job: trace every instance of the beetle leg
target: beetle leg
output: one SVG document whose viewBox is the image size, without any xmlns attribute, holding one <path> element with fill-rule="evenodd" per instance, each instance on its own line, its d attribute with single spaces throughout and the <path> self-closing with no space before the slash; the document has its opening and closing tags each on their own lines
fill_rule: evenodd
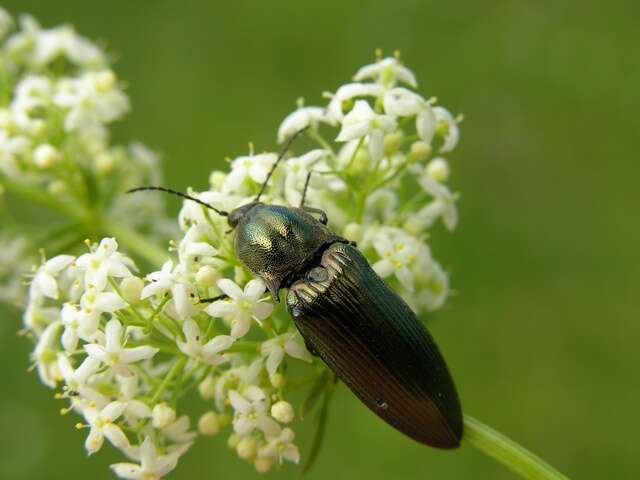
<svg viewBox="0 0 640 480">
<path fill-rule="evenodd" d="M 307 212 L 312 213 L 319 214 L 320 217 L 319 221 L 324 225 L 326 225 L 328 221 L 327 215 L 323 210 L 311 207 L 304 205 L 305 201 L 312 172 L 310 170 L 307 174 L 303 190 L 299 209 L 300 208 Z"/>
<path fill-rule="evenodd" d="M 305 211 L 309 213 L 312 213 L 317 214 L 320 216 L 319 220 L 323 225 L 327 225 L 328 219 L 326 212 L 320 209 L 307 206 L 304 205 L 300 207 Z"/>
<path fill-rule="evenodd" d="M 215 297 L 202 299 L 199 300 L 198 303 L 211 303 L 215 301 L 224 299 L 228 298 L 228 295 L 224 294 L 222 294 Z"/>
</svg>

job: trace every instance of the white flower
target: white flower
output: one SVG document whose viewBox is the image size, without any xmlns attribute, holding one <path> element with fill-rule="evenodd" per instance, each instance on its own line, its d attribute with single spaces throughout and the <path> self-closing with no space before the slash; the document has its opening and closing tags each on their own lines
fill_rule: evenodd
<svg viewBox="0 0 640 480">
<path fill-rule="evenodd" d="M 103 52 L 89 40 L 76 34 L 72 27 L 66 25 L 43 30 L 34 18 L 24 14 L 20 19 L 22 31 L 9 38 L 7 45 L 8 49 L 18 52 L 27 47 L 29 51 L 26 59 L 35 69 L 40 69 L 61 56 L 65 57 L 71 62 L 81 67 L 88 68 L 96 68 L 106 63 Z"/>
<path fill-rule="evenodd" d="M 368 83 L 350 83 L 340 87 L 332 97 L 327 109 L 329 117 L 339 122 L 344 118 L 343 109 L 344 102 L 347 102 L 356 97 L 369 97 L 367 96 L 378 98 L 384 94 L 384 90 L 380 85 Z"/>
<path fill-rule="evenodd" d="M 305 347 L 303 339 L 298 332 L 291 332 L 276 337 L 266 341 L 261 344 L 261 355 L 267 358 L 266 363 L 267 370 L 270 376 L 275 374 L 285 355 L 285 353 L 292 357 L 308 362 L 312 362 L 312 357 Z"/>
<path fill-rule="evenodd" d="M 126 302 L 120 297 L 112 292 L 100 292 L 94 287 L 90 285 L 83 294 L 80 300 L 81 309 L 77 313 L 77 318 L 73 318 L 74 312 L 67 307 L 69 315 L 68 320 L 65 325 L 77 331 L 77 335 L 85 341 L 93 341 L 96 332 L 98 328 L 101 316 L 104 313 L 112 314 L 116 311 L 126 307 Z M 63 309 L 63 321 L 65 321 L 64 314 Z"/>
<path fill-rule="evenodd" d="M 206 237 L 198 224 L 193 224 L 188 229 L 179 244 L 178 251 L 180 260 L 182 264 L 189 268 L 193 265 L 199 266 L 204 264 L 215 265 L 221 265 L 221 260 L 212 258 L 219 252 L 210 244 L 202 239 Z"/>
<path fill-rule="evenodd" d="M 385 112 L 390 115 L 407 117 L 416 115 L 416 130 L 420 139 L 430 144 L 436 131 L 436 124 L 437 120 L 434 111 L 429 102 L 417 94 L 407 89 L 400 87 L 396 87 L 386 92 L 383 101 Z"/>
<path fill-rule="evenodd" d="M 191 319 L 186 319 L 183 324 L 183 331 L 187 342 L 177 339 L 176 341 L 178 348 L 185 354 L 192 358 L 214 366 L 219 364 L 225 361 L 225 357 L 219 353 L 230 347 L 235 341 L 234 337 L 226 335 L 219 335 L 204 343 L 204 335 L 195 321 Z"/>
<path fill-rule="evenodd" d="M 449 279 L 447 274 L 442 268 L 438 262 L 431 260 L 428 267 L 417 272 L 416 277 L 416 282 L 421 290 L 416 300 L 419 307 L 429 310 L 435 310 L 441 308 L 444 304 L 449 294 Z"/>
<path fill-rule="evenodd" d="M 373 240 L 374 247 L 381 259 L 375 263 L 372 267 L 383 279 L 394 274 L 400 283 L 406 288 L 411 291 L 414 289 L 412 267 L 418 257 L 418 249 L 415 240 L 408 235 L 401 233 L 394 229 L 388 228 L 384 228 L 377 234 Z"/>
<path fill-rule="evenodd" d="M 61 340 L 63 346 L 66 352 L 71 353 L 76 349 L 79 338 L 89 341 L 93 341 L 99 325 L 100 314 L 100 310 L 89 313 L 83 310 L 78 310 L 73 304 L 65 303 L 60 314 L 65 328 Z"/>
<path fill-rule="evenodd" d="M 437 122 L 436 116 L 434 112 L 434 108 L 427 104 L 418 114 L 416 118 L 416 130 L 420 139 L 424 141 L 428 145 L 430 145 L 436 132 Z"/>
<path fill-rule="evenodd" d="M 327 157 L 328 151 L 321 149 L 314 149 L 301 156 L 287 159 L 287 171 L 284 186 L 285 199 L 289 205 L 296 206 L 300 204 L 302 193 L 308 174 L 312 169 L 312 167 L 317 167 L 321 166 L 321 161 Z M 317 174 L 310 178 L 309 189 L 319 189 L 326 186 L 323 175 Z"/>
<path fill-rule="evenodd" d="M 98 72 L 90 72 L 77 79 L 62 79 L 58 86 L 58 91 L 54 97 L 54 102 L 59 106 L 68 110 L 65 120 L 65 130 L 72 131 L 98 127 L 116 120 L 129 110 L 129 101 L 124 93 L 117 88 L 115 75 L 109 69 Z"/>
<path fill-rule="evenodd" d="M 76 264 L 84 273 L 85 287 L 92 285 L 99 291 L 103 291 L 107 284 L 108 277 L 122 278 L 127 277 L 132 275 L 129 269 L 136 268 L 132 261 L 117 251 L 118 245 L 114 238 L 103 238 L 97 247 L 92 252 L 81 255 L 77 260 Z"/>
<path fill-rule="evenodd" d="M 214 391 L 214 398 L 216 406 L 219 410 L 223 410 L 228 397 L 228 391 L 232 389 L 240 390 L 254 386 L 259 382 L 259 377 L 263 368 L 263 363 L 261 358 L 255 358 L 248 366 L 247 364 L 236 366 L 222 373 L 218 378 L 215 384 Z"/>
<path fill-rule="evenodd" d="M 128 364 L 151 358 L 158 352 L 158 349 L 148 346 L 142 346 L 131 348 L 125 348 L 123 344 L 127 341 L 122 339 L 122 325 L 117 319 L 112 319 L 107 323 L 105 335 L 106 343 L 104 346 L 99 344 L 86 344 L 84 348 L 88 355 L 111 367 L 117 373 L 124 376 L 130 376 L 132 372 Z"/>
<path fill-rule="evenodd" d="M 197 436 L 196 432 L 190 430 L 190 418 L 186 415 L 182 415 L 181 417 L 162 428 L 162 434 L 167 438 L 173 442 L 180 443 L 187 443 L 192 441 Z"/>
<path fill-rule="evenodd" d="M 253 386 L 245 388 L 244 392 L 244 396 L 234 390 L 229 390 L 229 400 L 235 411 L 233 423 L 234 430 L 238 435 L 243 436 L 251 434 L 255 429 L 260 429 L 266 436 L 274 436 L 280 434 L 280 426 L 269 415 L 267 411 L 267 401 L 264 392 L 258 387 Z"/>
<path fill-rule="evenodd" d="M 26 328 L 32 330 L 39 337 L 42 335 L 45 328 L 52 323 L 60 320 L 61 314 L 60 309 L 56 307 L 44 307 L 40 304 L 45 300 L 41 297 L 38 298 L 31 296 L 29 302 L 23 315 L 23 323 Z"/>
<path fill-rule="evenodd" d="M 413 72 L 401 64 L 398 59 L 392 57 L 388 57 L 371 64 L 367 65 L 359 69 L 354 76 L 354 80 L 359 81 L 367 79 L 372 79 L 387 87 L 392 87 L 399 81 L 409 85 L 414 88 L 418 86 Z"/>
<path fill-rule="evenodd" d="M 118 376 L 118 382 L 120 387 L 119 390 L 121 394 L 118 400 L 125 405 L 123 415 L 129 425 L 134 426 L 142 419 L 151 417 L 152 413 L 148 405 L 136 398 L 141 391 L 139 384 L 139 378 L 136 374 L 129 376 Z"/>
<path fill-rule="evenodd" d="M 126 463 L 119 463 L 111 465 L 111 467 L 118 477 L 131 480 L 159 480 L 175 468 L 179 457 L 189 448 L 189 444 L 183 446 L 165 454 L 161 454 L 156 448 L 151 437 L 147 436 L 139 449 L 138 456 L 140 460 L 140 464 Z"/>
<path fill-rule="evenodd" d="M 44 384 L 51 388 L 55 388 L 59 379 L 61 377 L 57 362 L 57 354 L 59 350 L 57 346 L 59 338 L 59 331 L 62 325 L 58 320 L 45 328 L 37 343 L 32 356 L 35 361 L 40 380 Z"/>
<path fill-rule="evenodd" d="M 282 463 L 283 460 L 287 460 L 293 463 L 298 463 L 300 459 L 300 454 L 297 446 L 293 442 L 295 436 L 293 431 L 289 428 L 286 428 L 281 431 L 279 435 L 273 438 L 269 439 L 267 445 L 259 449 L 258 454 L 259 456 L 272 458 Z"/>
<path fill-rule="evenodd" d="M 83 397 L 94 401 L 103 398 L 100 394 L 87 387 L 87 382 L 91 376 L 97 372 L 100 362 L 90 357 L 86 357 L 78 367 L 74 369 L 68 356 L 59 352 L 57 356 L 57 364 L 60 372 L 66 384 L 66 391 L 74 398 L 72 392 Z"/>
<path fill-rule="evenodd" d="M 88 453 L 92 454 L 96 452 L 102 447 L 105 436 L 115 447 L 123 449 L 129 446 L 129 442 L 120 428 L 113 423 L 122 415 L 125 406 L 120 402 L 115 401 L 110 403 L 101 410 L 87 406 L 84 411 L 84 416 L 90 427 L 90 432 L 85 442 L 85 447 Z"/>
<path fill-rule="evenodd" d="M 53 83 L 48 77 L 40 75 L 27 75 L 17 84 L 14 98 L 10 106 L 12 117 L 17 127 L 26 133 L 37 136 L 42 134 L 46 127 L 46 123 L 43 117 L 42 111 L 50 105 L 53 91 Z"/>
<path fill-rule="evenodd" d="M 154 272 L 145 277 L 151 282 L 144 287 L 141 293 L 141 300 L 157 294 L 163 294 L 171 290 L 173 304 L 176 312 L 180 318 L 186 318 L 195 310 L 190 298 L 195 295 L 195 288 L 181 280 L 180 265 L 174 271 L 173 262 L 169 259 L 162 267 L 160 271 Z"/>
<path fill-rule="evenodd" d="M 252 318 L 258 321 L 263 320 L 269 316 L 273 309 L 273 304 L 263 301 L 261 298 L 264 293 L 266 288 L 264 284 L 261 280 L 254 279 L 249 281 L 244 288 L 244 292 L 234 281 L 227 279 L 220 279 L 217 284 L 221 291 L 228 296 L 232 300 L 222 300 L 214 302 L 205 309 L 208 314 L 214 317 L 220 317 L 228 319 L 231 323 L 231 336 L 235 338 L 239 338 L 245 335 L 249 329 Z"/>
<path fill-rule="evenodd" d="M 335 120 L 327 115 L 325 109 L 318 107 L 307 107 L 301 106 L 285 118 L 279 127 L 277 137 L 278 143 L 282 143 L 295 134 L 303 129 L 308 127 L 317 128 L 318 123 L 322 122 L 331 125 L 335 125 Z"/>
<path fill-rule="evenodd" d="M 74 261 L 75 257 L 68 255 L 59 255 L 47 261 L 38 269 L 32 281 L 31 288 L 31 294 L 36 296 L 40 294 L 53 299 L 59 299 L 58 285 L 56 277 Z"/>
<path fill-rule="evenodd" d="M 382 158 L 384 150 L 384 134 L 395 129 L 397 124 L 393 116 L 377 114 L 373 111 L 367 102 L 363 100 L 358 100 L 353 108 L 344 118 L 342 122 L 342 129 L 335 141 L 343 142 L 361 138 L 369 134 L 369 150 L 372 160 L 376 160 Z"/>
<path fill-rule="evenodd" d="M 454 149 L 458 142 L 459 138 L 459 128 L 456 121 L 449 111 L 442 107 L 434 107 L 433 110 L 437 124 L 436 129 L 437 133 L 443 136 L 444 142 L 440 148 L 440 152 L 448 152 Z"/>
<path fill-rule="evenodd" d="M 383 103 L 385 111 L 388 114 L 396 116 L 412 116 L 416 115 L 428 105 L 428 104 L 424 98 L 418 94 L 402 87 L 396 87 L 384 93 Z"/>
<path fill-rule="evenodd" d="M 222 192 L 234 192 L 238 191 L 240 186 L 244 183 L 247 178 L 258 184 L 264 183 L 271 168 L 277 159 L 277 155 L 272 153 L 265 153 L 263 154 L 242 156 L 235 159 L 231 164 L 231 171 L 224 180 Z"/>
<path fill-rule="evenodd" d="M 432 223 L 436 218 L 441 217 L 443 222 L 448 230 L 453 231 L 457 225 L 458 217 L 456 203 L 458 195 L 453 193 L 444 185 L 434 180 L 428 175 L 421 175 L 419 179 L 419 183 L 425 191 L 434 197 L 433 201 L 425 206 L 424 208 L 415 215 L 419 218 L 430 218 Z"/>
</svg>

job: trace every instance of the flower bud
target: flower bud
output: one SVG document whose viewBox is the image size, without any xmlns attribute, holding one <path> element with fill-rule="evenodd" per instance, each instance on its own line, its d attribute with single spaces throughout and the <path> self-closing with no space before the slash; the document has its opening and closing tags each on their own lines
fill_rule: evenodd
<svg viewBox="0 0 640 480">
<path fill-rule="evenodd" d="M 176 414 L 175 410 L 165 403 L 156 404 L 152 411 L 152 423 L 155 428 L 163 428 L 173 423 L 176 419 Z"/>
<path fill-rule="evenodd" d="M 384 152 L 386 156 L 390 156 L 398 150 L 402 144 L 403 139 L 403 135 L 401 131 L 396 131 L 386 135 L 384 138 Z"/>
<path fill-rule="evenodd" d="M 142 290 L 144 288 L 144 284 L 143 280 L 135 276 L 133 276 L 124 278 L 120 285 L 122 296 L 125 301 L 130 304 L 135 304 L 139 302 Z"/>
<path fill-rule="evenodd" d="M 206 400 L 215 398 L 215 379 L 211 376 L 207 376 L 198 386 L 198 390 L 202 398 Z"/>
<path fill-rule="evenodd" d="M 423 161 L 427 159 L 431 153 L 432 150 L 429 144 L 423 141 L 417 141 L 412 143 L 409 154 L 410 159 L 414 161 Z"/>
<path fill-rule="evenodd" d="M 292 406 L 289 402 L 285 401 L 279 401 L 272 405 L 271 410 L 271 414 L 273 418 L 282 423 L 288 423 L 292 421 L 294 417 L 294 411 Z"/>
<path fill-rule="evenodd" d="M 37 166 L 42 169 L 46 169 L 50 168 L 53 164 L 59 160 L 60 156 L 58 150 L 49 144 L 43 144 L 38 146 L 35 150 L 33 154 L 34 161 Z"/>
<path fill-rule="evenodd" d="M 209 265 L 205 265 L 198 270 L 196 274 L 196 281 L 198 285 L 204 288 L 208 288 L 214 286 L 221 277 L 220 273 L 215 269 Z"/>
<path fill-rule="evenodd" d="M 273 464 L 273 460 L 271 458 L 267 457 L 257 457 L 254 462 L 254 466 L 257 472 L 260 473 L 267 473 L 271 468 Z"/>
<path fill-rule="evenodd" d="M 362 226 L 359 223 L 351 222 L 345 226 L 343 233 L 344 237 L 348 239 L 353 241 L 358 242 L 362 241 L 364 233 Z"/>
<path fill-rule="evenodd" d="M 448 162 L 443 157 L 439 157 L 430 161 L 426 169 L 426 174 L 434 180 L 441 183 L 446 181 L 449 177 L 450 173 Z"/>
<path fill-rule="evenodd" d="M 105 175 L 111 172 L 116 164 L 116 160 L 114 155 L 110 153 L 104 152 L 99 154 L 96 160 L 96 168 L 97 172 L 101 175 Z"/>
<path fill-rule="evenodd" d="M 98 91 L 105 92 L 111 89 L 115 85 L 116 81 L 116 77 L 112 70 L 105 70 L 98 73 L 96 77 L 96 87 Z"/>
<path fill-rule="evenodd" d="M 273 387 L 277 388 L 281 388 L 283 387 L 285 383 L 285 378 L 283 374 L 277 372 L 270 376 L 270 380 Z"/>
<path fill-rule="evenodd" d="M 241 437 L 234 433 L 228 437 L 227 444 L 230 448 L 235 449 L 238 445 L 241 439 Z"/>
<path fill-rule="evenodd" d="M 425 224 L 423 220 L 414 215 L 406 220 L 403 225 L 403 229 L 408 233 L 414 236 L 419 236 L 423 232 L 425 228 Z"/>
<path fill-rule="evenodd" d="M 245 437 L 241 438 L 236 447 L 236 451 L 239 457 L 244 460 L 249 460 L 255 456 L 257 451 L 257 447 L 255 438 L 251 437 Z"/>
<path fill-rule="evenodd" d="M 218 433 L 220 429 L 220 424 L 219 417 L 214 411 L 209 411 L 201 416 L 198 422 L 198 429 L 201 434 L 206 435 L 214 435 Z"/>
<path fill-rule="evenodd" d="M 209 182 L 211 186 L 215 191 L 219 191 L 222 187 L 225 180 L 226 176 L 227 175 L 222 172 L 218 171 L 214 171 L 210 174 L 209 181 Z"/>
</svg>

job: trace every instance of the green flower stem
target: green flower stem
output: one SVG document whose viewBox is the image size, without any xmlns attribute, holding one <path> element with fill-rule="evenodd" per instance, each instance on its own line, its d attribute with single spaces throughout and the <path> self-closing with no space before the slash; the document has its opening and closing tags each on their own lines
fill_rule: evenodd
<svg viewBox="0 0 640 480">
<path fill-rule="evenodd" d="M 507 437 L 469 415 L 464 415 L 465 430 L 463 442 L 473 446 L 485 454 L 493 458 L 524 478 L 531 480 L 569 480 L 567 477 L 538 457 Z"/>
<path fill-rule="evenodd" d="M 46 192 L 46 190 L 32 187 L 16 181 L 0 174 L 0 184 L 8 191 L 18 196 L 55 211 L 60 214 L 74 220 L 81 222 L 86 222 L 89 218 L 89 212 L 74 202 L 67 202 L 61 201 L 52 195 Z"/>
<path fill-rule="evenodd" d="M 171 381 L 175 377 L 181 372 L 186 362 L 186 358 L 182 357 L 176 362 L 158 387 L 151 400 L 151 404 L 157 403 L 160 398 Z"/>
<path fill-rule="evenodd" d="M 254 341 L 247 341 L 241 340 L 235 342 L 230 348 L 225 351 L 231 353 L 254 353 L 259 351 L 260 346 L 260 342 Z"/>
<path fill-rule="evenodd" d="M 60 200 L 43 189 L 29 186 L 0 174 L 0 185 L 13 194 L 54 211 L 78 223 L 85 226 L 87 232 L 100 231 L 116 237 L 124 244 L 126 248 L 155 266 L 160 266 L 167 260 L 168 255 L 166 250 L 148 241 L 138 233 L 115 221 L 100 218 L 97 212 L 87 209 L 77 202 Z"/>
</svg>

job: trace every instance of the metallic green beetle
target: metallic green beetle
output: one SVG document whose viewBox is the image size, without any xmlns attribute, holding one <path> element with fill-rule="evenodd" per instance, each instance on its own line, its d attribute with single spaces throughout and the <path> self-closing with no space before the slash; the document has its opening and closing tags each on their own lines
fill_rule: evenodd
<svg viewBox="0 0 640 480">
<path fill-rule="evenodd" d="M 408 306 L 374 271 L 355 245 L 329 230 L 324 212 L 303 205 L 309 176 L 299 208 L 264 204 L 258 200 L 284 152 L 276 162 L 255 201 L 229 212 L 223 212 L 193 197 L 163 187 L 142 187 L 133 191 L 151 189 L 167 191 L 201 204 L 228 218 L 228 222 L 235 235 L 235 254 L 249 270 L 264 281 L 275 301 L 279 301 L 279 289 L 287 288 L 286 305 L 309 350 L 320 357 L 327 365 L 360 399 L 369 408 L 389 424 L 415 440 L 433 447 L 448 449 L 459 447 L 463 428 L 461 405 L 453 381 L 441 353 L 425 327 Z M 319 220 L 309 213 L 321 214 Z"/>
</svg>

